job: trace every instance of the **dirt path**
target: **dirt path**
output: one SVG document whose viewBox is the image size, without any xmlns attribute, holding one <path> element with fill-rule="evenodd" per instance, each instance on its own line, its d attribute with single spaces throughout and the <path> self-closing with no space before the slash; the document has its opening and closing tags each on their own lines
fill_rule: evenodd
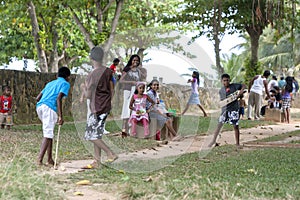
<svg viewBox="0 0 300 200">
<path fill-rule="evenodd" d="M 158 159 L 166 157 L 175 156 L 179 156 L 186 153 L 197 152 L 201 152 L 201 150 L 210 140 L 210 136 L 191 136 L 183 138 L 181 141 L 168 142 L 170 143 L 164 145 L 161 144 L 154 148 L 150 149 L 146 149 L 139 151 L 131 153 L 126 153 L 120 154 L 118 159 L 113 163 L 118 165 L 124 162 L 129 161 L 140 161 L 150 159 Z M 300 121 L 294 121 L 290 124 L 280 123 L 276 125 L 260 126 L 248 129 L 241 129 L 240 141 L 242 145 L 246 146 L 253 141 L 288 132 L 291 132 L 296 130 L 300 130 Z M 93 200 L 100 199 L 117 199 L 113 194 L 103 193 L 95 189 L 93 185 L 88 186 L 77 186 L 71 191 L 67 191 L 67 198 L 73 200 L 89 199 Z M 73 160 L 65 163 L 61 163 L 57 171 L 52 169 L 48 172 L 52 175 L 56 175 L 70 173 L 79 173 L 82 171 L 81 167 L 90 164 L 93 160 Z M 221 134 L 217 141 L 220 145 L 229 144 L 235 144 L 234 135 L 234 131 L 226 131 L 221 133 Z M 84 194 L 81 196 L 74 195 L 74 191 L 79 191 Z M 292 139 L 299 140 L 300 137 Z"/>
</svg>

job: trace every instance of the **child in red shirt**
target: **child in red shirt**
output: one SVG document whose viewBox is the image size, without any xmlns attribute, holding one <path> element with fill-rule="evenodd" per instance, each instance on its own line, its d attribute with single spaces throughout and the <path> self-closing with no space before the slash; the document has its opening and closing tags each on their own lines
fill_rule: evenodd
<svg viewBox="0 0 300 200">
<path fill-rule="evenodd" d="M 6 124 L 7 129 L 10 130 L 10 126 L 12 125 L 12 101 L 11 90 L 10 86 L 3 86 L 2 95 L 1 97 L 0 95 L 0 119 L 1 129 L 5 129 L 4 128 Z"/>
</svg>

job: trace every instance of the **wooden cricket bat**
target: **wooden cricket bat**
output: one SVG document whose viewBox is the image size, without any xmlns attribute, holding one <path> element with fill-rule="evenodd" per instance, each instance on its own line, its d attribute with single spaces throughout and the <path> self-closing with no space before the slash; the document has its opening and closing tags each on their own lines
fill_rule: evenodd
<svg viewBox="0 0 300 200">
<path fill-rule="evenodd" d="M 219 106 L 222 107 L 223 107 L 236 100 L 237 100 L 238 96 L 239 96 L 240 90 L 238 90 L 228 96 L 224 99 L 219 102 Z M 247 91 L 246 88 L 243 92 L 244 93 L 248 92 Z"/>
</svg>

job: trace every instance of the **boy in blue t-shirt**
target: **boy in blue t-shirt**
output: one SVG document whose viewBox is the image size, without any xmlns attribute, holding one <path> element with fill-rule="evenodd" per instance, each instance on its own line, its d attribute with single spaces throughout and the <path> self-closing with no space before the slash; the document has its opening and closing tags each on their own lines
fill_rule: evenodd
<svg viewBox="0 0 300 200">
<path fill-rule="evenodd" d="M 70 87 L 69 79 L 70 75 L 70 70 L 66 67 L 61 67 L 58 71 L 58 78 L 46 84 L 44 88 L 36 98 L 37 102 L 36 110 L 39 118 L 42 122 L 43 134 L 43 139 L 41 144 L 40 151 L 37 162 L 38 165 L 42 165 L 44 156 L 46 151 L 48 156 L 48 165 L 54 165 L 54 161 L 52 157 L 52 148 L 54 133 L 54 128 L 57 121 L 60 126 L 64 123 L 63 119 L 62 110 L 62 98 L 67 97 Z"/>
<path fill-rule="evenodd" d="M 215 131 L 213 136 L 213 140 L 211 142 L 208 146 L 211 147 L 216 144 L 216 140 L 218 135 L 219 134 L 224 123 L 230 123 L 234 128 L 235 133 L 236 145 L 238 147 L 240 147 L 239 138 L 240 134 L 239 127 L 238 121 L 239 123 L 239 103 L 237 99 L 223 107 L 222 108 L 222 112 L 219 118 L 218 123 L 217 129 Z M 230 95 L 238 90 L 240 90 L 239 95 L 237 96 L 242 96 L 244 91 L 246 87 L 244 84 L 234 83 L 230 83 L 230 77 L 228 74 L 224 74 L 221 76 L 221 80 L 224 87 L 221 88 L 219 92 L 220 98 L 222 101 Z"/>
</svg>

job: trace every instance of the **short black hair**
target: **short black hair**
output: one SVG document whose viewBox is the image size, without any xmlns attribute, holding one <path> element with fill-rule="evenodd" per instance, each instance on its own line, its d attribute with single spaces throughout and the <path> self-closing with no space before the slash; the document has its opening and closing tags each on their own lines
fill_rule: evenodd
<svg viewBox="0 0 300 200">
<path fill-rule="evenodd" d="M 58 77 L 66 78 L 70 76 L 71 74 L 70 70 L 68 70 L 70 69 L 64 66 L 60 68 L 59 67 L 58 73 Z"/>
<path fill-rule="evenodd" d="M 113 60 L 113 63 L 120 62 L 120 59 L 116 58 Z"/>
<path fill-rule="evenodd" d="M 265 70 L 263 74 L 264 77 L 269 77 L 271 73 L 270 74 L 270 70 Z"/>
<path fill-rule="evenodd" d="M 12 88 L 8 85 L 3 85 L 2 88 L 3 93 L 6 89 L 12 90 L 10 89 Z"/>
<path fill-rule="evenodd" d="M 221 77 L 221 81 L 223 78 L 227 78 L 230 79 L 230 75 L 225 73 L 226 74 L 222 74 Z"/>
</svg>

